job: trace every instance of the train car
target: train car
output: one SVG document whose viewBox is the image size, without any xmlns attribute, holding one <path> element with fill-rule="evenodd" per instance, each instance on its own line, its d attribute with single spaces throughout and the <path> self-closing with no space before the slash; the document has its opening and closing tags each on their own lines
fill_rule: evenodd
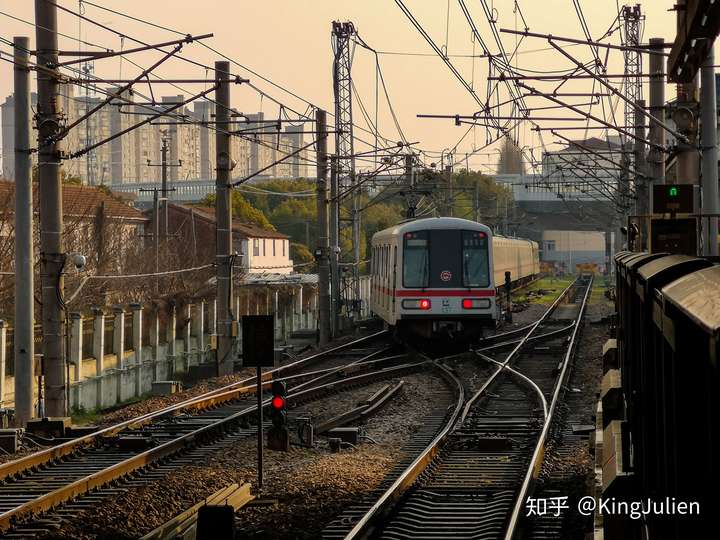
<svg viewBox="0 0 720 540">
<path fill-rule="evenodd" d="M 510 238 L 494 235 L 492 240 L 494 267 L 494 275 L 496 286 L 501 287 L 505 281 L 505 272 L 510 272 L 512 284 L 522 284 L 532 279 L 540 273 L 539 246 L 536 242 L 525 239 Z"/>
<path fill-rule="evenodd" d="M 509 271 L 513 280 L 527 279 L 539 272 L 538 248 L 537 243 L 493 236 L 492 230 L 487 225 L 458 218 L 441 217 L 408 221 L 376 233 L 372 240 L 371 269 L 371 310 L 401 334 L 430 338 L 438 336 L 459 338 L 471 341 L 481 336 L 484 328 L 495 326 L 499 317 L 499 307 L 496 301 L 498 287 L 504 284 L 505 271 Z M 496 256 L 501 263 L 497 265 Z"/>
</svg>

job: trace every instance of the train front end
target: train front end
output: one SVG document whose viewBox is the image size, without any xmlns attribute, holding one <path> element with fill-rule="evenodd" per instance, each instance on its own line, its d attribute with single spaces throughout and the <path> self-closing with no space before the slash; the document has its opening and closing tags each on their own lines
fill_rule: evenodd
<svg viewBox="0 0 720 540">
<path fill-rule="evenodd" d="M 496 289 L 493 277 L 492 244 L 492 232 L 489 227 L 475 222 L 456 218 L 430 218 L 409 223 L 399 228 L 397 241 L 399 249 L 394 296 L 397 327 L 403 337 L 438 338 L 467 342 L 472 342 L 481 337 L 484 328 L 495 326 L 497 320 Z"/>
</svg>

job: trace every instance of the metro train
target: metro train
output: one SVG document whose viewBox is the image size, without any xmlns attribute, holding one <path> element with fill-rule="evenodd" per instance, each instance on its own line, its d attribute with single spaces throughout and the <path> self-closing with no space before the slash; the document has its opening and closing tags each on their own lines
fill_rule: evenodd
<svg viewBox="0 0 720 540">
<path fill-rule="evenodd" d="M 495 327 L 500 317 L 500 303 L 497 299 L 498 288 L 505 284 L 505 272 L 509 272 L 514 283 L 530 280 L 539 273 L 539 250 L 536 242 L 493 235 L 491 228 L 481 223 L 452 217 L 438 217 L 407 221 L 376 233 L 372 238 L 370 310 L 403 337 L 433 338 L 438 337 L 475 341 L 486 327 Z"/>
</svg>

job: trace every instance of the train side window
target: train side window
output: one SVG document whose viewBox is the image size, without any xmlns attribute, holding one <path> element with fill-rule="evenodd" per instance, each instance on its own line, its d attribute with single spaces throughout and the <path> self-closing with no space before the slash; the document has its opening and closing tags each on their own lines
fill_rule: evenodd
<svg viewBox="0 0 720 540">
<path fill-rule="evenodd" d="M 429 274 L 428 235 L 428 231 L 406 232 L 403 239 L 403 286 L 408 288 L 413 287 L 427 287 Z"/>
</svg>

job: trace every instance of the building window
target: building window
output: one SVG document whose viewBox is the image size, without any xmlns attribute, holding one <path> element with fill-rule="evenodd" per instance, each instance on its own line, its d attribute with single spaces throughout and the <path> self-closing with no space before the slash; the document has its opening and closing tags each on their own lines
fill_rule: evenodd
<svg viewBox="0 0 720 540">
<path fill-rule="evenodd" d="M 276 255 L 276 241 L 274 238 L 272 241 L 272 253 L 274 258 Z"/>
<path fill-rule="evenodd" d="M 254 240 L 253 238 L 253 256 L 259 256 L 260 252 L 259 243 L 259 239 L 255 238 Z"/>
<path fill-rule="evenodd" d="M 286 254 L 286 250 L 285 252 L 286 246 L 286 241 L 284 240 L 281 241 L 282 247 L 282 256 L 284 257 Z"/>
<path fill-rule="evenodd" d="M 549 240 L 545 242 L 546 251 L 554 251 L 555 249 L 555 240 Z"/>
<path fill-rule="evenodd" d="M 262 246 L 262 255 L 265 256 L 266 256 L 267 252 L 266 247 L 266 239 L 263 239 Z"/>
</svg>

